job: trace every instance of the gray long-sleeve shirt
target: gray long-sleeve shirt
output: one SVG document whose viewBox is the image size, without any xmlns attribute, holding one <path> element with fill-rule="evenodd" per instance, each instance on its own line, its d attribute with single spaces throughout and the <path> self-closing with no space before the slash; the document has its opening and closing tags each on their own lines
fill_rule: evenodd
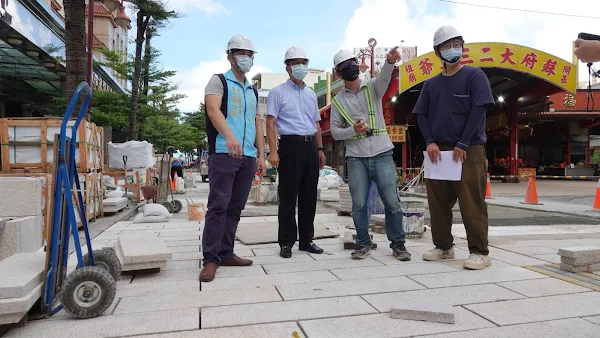
<svg viewBox="0 0 600 338">
<path fill-rule="evenodd" d="M 369 85 L 371 89 L 374 111 L 375 109 L 375 126 L 369 126 L 370 129 L 386 129 L 386 127 L 381 100 L 388 88 L 394 66 L 386 61 L 383 65 L 379 74 L 376 78 L 371 80 L 367 79 L 362 81 L 357 93 L 347 88 L 342 89 L 335 97 L 338 99 L 341 105 L 348 113 L 353 121 L 364 120 L 368 125 L 369 117 L 368 105 L 365 95 L 366 86 Z M 358 139 L 349 139 L 356 135 L 352 124 L 349 124 L 332 104 L 330 121 L 331 127 L 330 131 L 333 138 L 338 141 L 346 140 L 346 157 L 372 157 L 393 149 L 394 147 L 388 135 L 374 135 L 369 137 Z"/>
</svg>

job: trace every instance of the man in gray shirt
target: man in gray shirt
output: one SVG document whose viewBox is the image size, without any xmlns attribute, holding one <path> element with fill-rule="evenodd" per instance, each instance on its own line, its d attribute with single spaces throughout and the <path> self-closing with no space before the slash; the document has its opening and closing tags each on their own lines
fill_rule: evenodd
<svg viewBox="0 0 600 338">
<path fill-rule="evenodd" d="M 412 257 L 405 247 L 405 233 L 403 225 L 403 215 L 398 195 L 396 179 L 396 169 L 392 155 L 393 146 L 387 133 L 381 101 L 389 85 L 394 65 L 401 58 L 396 46 L 387 55 L 387 60 L 376 79 L 359 79 L 358 61 L 353 53 L 347 50 L 341 50 L 334 56 L 334 68 L 344 78 L 345 87 L 332 99 L 331 114 L 331 135 L 336 140 L 345 140 L 348 172 L 348 182 L 352 200 L 352 214 L 357 233 L 356 242 L 357 249 L 350 255 L 354 259 L 363 259 L 369 256 L 372 244 L 368 231 L 369 227 L 367 204 L 371 181 L 375 182 L 380 196 L 385 207 L 385 217 L 386 231 L 394 256 L 401 261 L 409 261 Z"/>
</svg>

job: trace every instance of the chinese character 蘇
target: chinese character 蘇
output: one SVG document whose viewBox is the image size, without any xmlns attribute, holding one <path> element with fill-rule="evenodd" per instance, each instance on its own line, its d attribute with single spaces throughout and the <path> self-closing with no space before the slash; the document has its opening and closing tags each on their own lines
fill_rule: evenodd
<svg viewBox="0 0 600 338">
<path fill-rule="evenodd" d="M 425 58 L 419 62 L 419 67 L 422 72 L 423 75 L 431 75 L 431 73 L 433 69 L 433 63 L 432 61 L 431 63 L 429 58 Z"/>
<path fill-rule="evenodd" d="M 555 71 L 557 63 L 558 62 L 549 58 L 544 64 L 541 71 L 545 73 L 549 76 L 552 75 L 556 75 Z"/>
<path fill-rule="evenodd" d="M 533 52 L 530 52 L 526 54 L 521 62 L 521 64 L 524 64 L 526 68 L 527 67 L 531 69 L 533 69 L 533 68 L 538 61 L 537 58 L 537 54 Z"/>
<path fill-rule="evenodd" d="M 479 58 L 480 62 L 492 62 L 495 60 L 491 57 L 486 57 L 482 58 Z M 484 55 L 485 54 L 488 53 L 491 49 L 490 47 L 482 47 L 482 51 Z"/>
<path fill-rule="evenodd" d="M 507 62 L 512 65 L 514 65 L 517 63 L 511 58 L 514 54 L 514 52 L 512 52 L 510 48 L 506 47 L 505 49 L 505 53 L 501 54 L 502 59 L 499 63 L 503 63 Z"/>
<path fill-rule="evenodd" d="M 464 48 L 463 51 L 462 59 L 460 63 L 460 64 L 464 65 L 465 64 L 471 64 L 475 62 L 471 59 L 470 58 L 469 54 L 466 54 L 469 52 L 469 48 Z"/>
</svg>

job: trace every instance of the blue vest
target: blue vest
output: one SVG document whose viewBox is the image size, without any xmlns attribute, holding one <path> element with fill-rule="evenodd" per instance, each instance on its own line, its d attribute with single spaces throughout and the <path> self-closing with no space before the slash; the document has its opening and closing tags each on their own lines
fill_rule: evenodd
<svg viewBox="0 0 600 338">
<path fill-rule="evenodd" d="M 244 156 L 257 158 L 257 150 L 255 146 L 256 132 L 257 97 L 258 97 L 256 89 L 246 80 L 244 85 L 238 82 L 231 70 L 219 76 L 224 84 L 224 93 L 222 101 L 221 110 L 224 115 L 228 125 L 242 147 Z M 228 153 L 225 137 L 216 130 L 207 115 L 206 121 L 209 146 L 209 154 L 216 153 Z"/>
</svg>

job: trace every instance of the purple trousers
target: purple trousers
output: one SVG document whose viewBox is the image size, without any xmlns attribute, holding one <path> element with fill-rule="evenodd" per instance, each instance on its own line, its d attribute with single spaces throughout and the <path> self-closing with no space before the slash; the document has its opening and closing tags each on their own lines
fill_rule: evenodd
<svg viewBox="0 0 600 338">
<path fill-rule="evenodd" d="M 214 263 L 219 264 L 233 255 L 235 235 L 242 211 L 245 207 L 256 170 L 256 159 L 245 156 L 241 159 L 235 159 L 226 154 L 217 153 L 210 155 L 208 162 L 209 168 L 208 174 L 209 180 L 209 195 L 202 240 L 202 246 L 204 258 L 203 263 Z"/>
</svg>

